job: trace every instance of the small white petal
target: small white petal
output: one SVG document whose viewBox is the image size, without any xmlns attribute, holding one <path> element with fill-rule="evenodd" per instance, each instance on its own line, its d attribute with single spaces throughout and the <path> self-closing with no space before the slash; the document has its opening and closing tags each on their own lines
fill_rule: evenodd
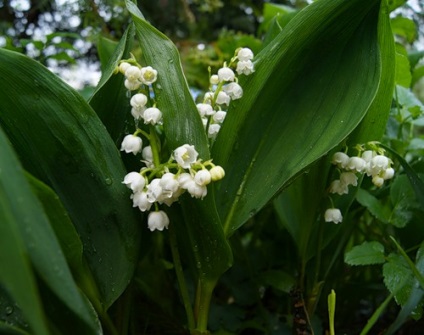
<svg viewBox="0 0 424 335">
<path fill-rule="evenodd" d="M 174 150 L 174 158 L 179 165 L 183 168 L 186 169 L 190 167 L 193 163 L 197 161 L 198 153 L 192 145 L 185 144 L 181 146 Z"/>
<path fill-rule="evenodd" d="M 130 172 L 124 177 L 124 181 L 122 183 L 124 184 L 134 192 L 141 192 L 143 189 L 145 185 L 145 179 L 140 173 L 136 172 Z"/>
<path fill-rule="evenodd" d="M 162 118 L 162 114 L 160 110 L 158 108 L 154 107 L 150 107 L 145 110 L 143 114 L 144 123 L 146 124 L 150 124 L 154 125 L 160 122 Z"/>
<path fill-rule="evenodd" d="M 150 66 L 146 66 L 148 67 L 143 67 L 140 72 L 140 80 L 146 85 L 150 85 L 156 81 L 157 79 L 157 71 Z"/>
</svg>

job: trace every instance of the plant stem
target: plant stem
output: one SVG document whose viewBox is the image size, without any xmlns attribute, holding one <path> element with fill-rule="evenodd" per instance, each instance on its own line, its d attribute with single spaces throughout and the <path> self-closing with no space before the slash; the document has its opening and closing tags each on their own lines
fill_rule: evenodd
<svg viewBox="0 0 424 335">
<path fill-rule="evenodd" d="M 216 283 L 216 280 L 205 280 L 204 278 L 200 278 L 198 282 L 198 288 L 197 286 L 196 296 L 195 315 L 197 324 L 196 328 L 197 334 L 208 334 L 207 328 L 208 324 L 208 320 L 210 304 L 212 293 Z"/>
<path fill-rule="evenodd" d="M 383 302 L 377 309 L 373 314 L 369 320 L 368 320 L 366 325 L 361 332 L 360 335 L 366 335 L 374 325 L 377 321 L 390 301 L 393 299 L 394 295 L 392 292 Z"/>
<path fill-rule="evenodd" d="M 149 129 L 150 131 L 150 145 L 152 149 L 153 161 L 153 162 L 155 166 L 159 166 L 160 164 L 160 158 L 159 154 L 160 150 L 160 143 L 156 133 L 156 130 L 154 125 L 150 125 Z"/>
<path fill-rule="evenodd" d="M 194 316 L 190 299 L 183 272 L 182 267 L 180 256 L 177 243 L 177 238 L 174 225 L 170 225 L 169 230 L 171 251 L 178 282 L 184 306 L 186 313 L 188 325 L 190 332 L 195 329 L 195 325 Z"/>
</svg>

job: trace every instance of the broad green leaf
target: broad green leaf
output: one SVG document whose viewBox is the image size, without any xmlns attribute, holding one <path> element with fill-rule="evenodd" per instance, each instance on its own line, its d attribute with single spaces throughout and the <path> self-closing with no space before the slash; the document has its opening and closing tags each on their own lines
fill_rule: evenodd
<svg viewBox="0 0 424 335">
<path fill-rule="evenodd" d="M 367 241 L 359 245 L 355 246 L 348 252 L 345 255 L 344 261 L 350 265 L 364 265 L 381 264 L 385 262 L 384 247 L 381 243 L 375 241 L 367 242 Z"/>
<path fill-rule="evenodd" d="M 31 335 L 31 334 L 25 331 L 18 328 L 12 326 L 6 323 L 4 323 L 0 321 L 0 333 L 3 335 Z"/>
<path fill-rule="evenodd" d="M 106 52 L 104 44 L 101 39 L 99 43 L 101 53 L 102 71 L 102 76 L 92 96 L 89 101 L 90 104 L 106 127 L 110 135 L 117 145 L 123 136 L 125 129 L 125 121 L 131 118 L 129 100 L 127 95 L 128 91 L 124 85 L 125 77 L 121 74 L 113 74 L 121 59 L 126 59 L 130 58 L 130 53 L 132 45 L 134 30 L 131 24 L 125 32 L 115 49 L 112 55 L 110 55 L 110 48 Z"/>
<path fill-rule="evenodd" d="M 171 150 L 183 144 L 193 144 L 202 159 L 209 159 L 208 143 L 202 122 L 184 77 L 178 52 L 174 44 L 164 35 L 153 27 L 145 20 L 135 4 L 127 0 L 126 4 L 134 22 L 137 34 L 143 54 L 144 61 L 158 71 L 157 90 L 156 102 L 163 115 L 163 126 L 166 139 Z M 195 200 L 186 196 L 182 201 L 186 229 L 194 254 L 195 267 L 199 276 L 207 281 L 215 281 L 230 265 L 232 261 L 232 256 L 230 247 L 224 236 L 221 224 L 215 206 L 215 200 L 213 196 L 213 192 L 209 191 L 209 195 L 204 200 Z"/>
<path fill-rule="evenodd" d="M 15 224 L 19 231 L 32 264 L 38 275 L 62 303 L 74 316 L 74 318 L 68 316 L 69 319 L 80 325 L 80 330 L 88 333 L 86 334 L 97 334 L 98 332 L 96 321 L 91 318 L 90 312 L 91 308 L 82 297 L 69 269 L 59 244 L 40 203 L 32 192 L 28 183 L 16 158 L 10 155 L 5 151 L 2 155 L 5 159 L 2 165 L 1 170 L 4 188 L 4 197 L 11 199 L 14 216 L 9 223 L 7 219 L 1 221 L 11 224 Z M 6 269 L 14 266 L 10 262 Z M 16 176 L 12 179 L 10 176 Z M 6 146 L 4 142 L 2 146 Z M 7 285 L 11 283 L 4 283 Z"/>
<path fill-rule="evenodd" d="M 140 227 L 136 214 L 132 208 L 128 190 L 121 182 L 126 173 L 116 147 L 95 113 L 78 93 L 73 90 L 40 64 L 22 55 L 5 50 L 0 50 L 0 121 L 27 171 L 51 187 L 60 198 L 77 230 L 83 243 L 84 253 L 97 284 L 105 309 L 113 303 L 129 283 L 136 263 L 140 236 Z"/>
<path fill-rule="evenodd" d="M 364 189 L 358 189 L 356 196 L 356 200 L 363 206 L 368 209 L 371 214 L 379 220 L 384 223 L 389 223 L 390 218 L 391 214 L 391 210 L 388 205 L 384 204 L 377 198 L 371 194 L 371 193 Z"/>
<path fill-rule="evenodd" d="M 26 176 L 34 193 L 35 193 L 41 203 L 57 238 L 69 266 L 78 285 L 90 299 L 94 305 L 98 305 L 100 301 L 94 280 L 85 260 L 83 254 L 83 246 L 80 238 L 67 212 L 56 193 L 48 186 L 33 176 L 27 173 Z"/>
<path fill-rule="evenodd" d="M 29 259 L 29 253 L 25 246 L 25 242 L 19 227 L 24 222 L 36 224 L 45 220 L 43 214 L 39 209 L 37 200 L 30 190 L 23 175 L 23 171 L 0 127 L 0 244 L 0 284 L 20 306 L 28 322 L 33 334 L 40 335 L 49 334 L 47 327 L 44 313 Z"/>
<path fill-rule="evenodd" d="M 379 88 L 381 75 L 382 59 L 388 50 L 384 45 L 379 45 L 378 26 L 385 24 L 386 15 L 378 15 L 381 1 L 330 1 L 320 0 L 308 6 L 294 17 L 277 38 L 258 54 L 255 60 L 256 72 L 245 80 L 240 80 L 244 90 L 244 98 L 232 104 L 212 150 L 212 158 L 226 170 L 226 176 L 218 186 L 216 195 L 218 211 L 223 222 L 226 235 L 230 234 L 261 208 L 274 195 L 303 170 L 338 144 L 357 126 L 368 110 Z"/>
<path fill-rule="evenodd" d="M 200 117 L 190 92 L 182 70 L 180 58 L 177 50 L 175 46 L 167 37 L 152 26 L 145 20 L 138 8 L 133 2 L 126 0 L 126 4 L 134 22 L 137 36 L 139 40 L 145 62 L 157 70 L 158 74 L 156 97 L 157 104 L 163 114 L 163 122 L 164 132 L 169 145 L 172 150 L 186 143 L 194 145 L 199 154 L 202 159 L 209 159 L 209 154 L 208 143 Z"/>
<path fill-rule="evenodd" d="M 380 8 L 378 31 L 378 37 L 380 48 L 385 52 L 381 52 L 381 73 L 380 84 L 376 95 L 367 113 L 359 125 L 348 138 L 348 146 L 354 146 L 371 141 L 380 140 L 385 133 L 390 111 L 395 84 L 395 66 L 396 64 L 394 39 L 391 30 L 390 21 L 387 12 L 387 8 L 383 0 Z"/>
</svg>

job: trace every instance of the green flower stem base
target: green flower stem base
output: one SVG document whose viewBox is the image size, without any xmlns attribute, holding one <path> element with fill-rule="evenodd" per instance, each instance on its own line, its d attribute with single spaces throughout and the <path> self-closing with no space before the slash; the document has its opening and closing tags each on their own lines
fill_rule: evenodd
<svg viewBox="0 0 424 335">
<path fill-rule="evenodd" d="M 196 329 L 190 334 L 197 335 L 204 335 L 209 334 L 207 329 L 210 304 L 212 293 L 217 281 L 218 280 L 210 280 L 204 278 L 200 278 L 197 286 L 194 316 L 196 321 Z"/>
</svg>

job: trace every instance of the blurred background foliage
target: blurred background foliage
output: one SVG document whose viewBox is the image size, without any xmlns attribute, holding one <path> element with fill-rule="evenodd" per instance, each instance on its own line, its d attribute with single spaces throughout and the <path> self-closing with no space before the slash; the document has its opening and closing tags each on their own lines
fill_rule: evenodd
<svg viewBox="0 0 424 335">
<path fill-rule="evenodd" d="M 118 41 L 124 32 L 129 20 L 129 15 L 125 8 L 124 2 L 120 0 L 0 0 L 0 46 L 27 54 L 48 67 L 78 89 L 96 85 L 100 74 L 100 69 L 97 46 L 100 37 Z M 260 40 L 275 15 L 279 15 L 278 22 L 281 27 L 298 11 L 313 0 L 276 0 L 271 3 L 265 0 L 160 0 L 158 1 L 139 1 L 138 5 L 145 17 L 156 27 L 174 41 L 181 53 L 187 78 L 191 86 L 203 89 L 207 86 L 207 66 L 217 67 L 226 59 L 232 56 L 233 50 L 240 45 L 251 47 L 253 51 L 258 51 L 261 44 Z M 397 34 L 399 42 L 408 50 L 423 42 L 424 16 L 424 2 L 420 0 L 409 1 L 401 0 L 389 0 L 392 8 L 400 7 L 392 14 L 394 30 Z"/>
</svg>

